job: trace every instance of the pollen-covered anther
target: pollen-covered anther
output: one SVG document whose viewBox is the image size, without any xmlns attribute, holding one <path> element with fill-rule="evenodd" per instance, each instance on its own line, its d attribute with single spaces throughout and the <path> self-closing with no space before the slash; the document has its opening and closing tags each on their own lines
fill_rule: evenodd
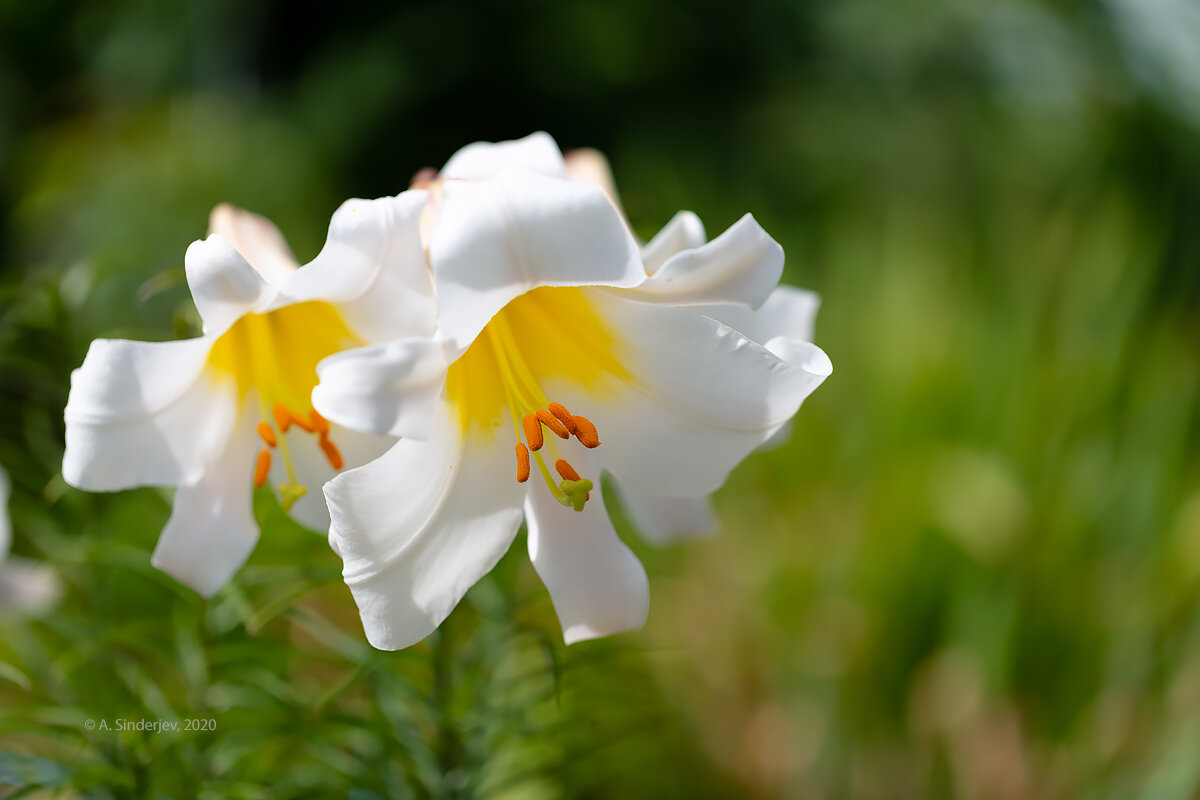
<svg viewBox="0 0 1200 800">
<path fill-rule="evenodd" d="M 570 432 L 558 418 L 549 411 L 545 409 L 538 409 L 535 413 L 538 420 L 563 440 L 570 438 Z"/>
<path fill-rule="evenodd" d="M 344 464 L 344 460 L 339 450 L 333 442 L 326 436 L 322 435 L 319 439 L 319 445 L 331 466 L 335 471 L 341 469 Z"/>
<path fill-rule="evenodd" d="M 267 445 L 273 448 L 277 446 L 277 438 L 274 431 L 267 422 L 263 421 L 258 424 L 257 431 L 260 436 Z"/>
<path fill-rule="evenodd" d="M 258 455 L 254 475 L 254 488 L 260 488 L 265 485 L 269 474 L 271 463 L 271 455 L 269 450 L 264 448 Z"/>
<path fill-rule="evenodd" d="M 563 404 L 552 402 L 548 404 L 547 408 L 562 424 L 570 434 L 576 433 L 576 425 L 573 417 Z"/>
<path fill-rule="evenodd" d="M 286 433 L 289 429 L 292 423 L 293 416 L 283 403 L 276 403 L 273 407 L 272 412 L 278 428 L 281 433 Z"/>
<path fill-rule="evenodd" d="M 517 442 L 515 446 L 515 452 L 517 463 L 517 483 L 525 483 L 531 475 L 530 457 L 529 452 L 524 443 Z"/>
<path fill-rule="evenodd" d="M 544 443 L 542 430 L 540 421 L 536 415 L 530 413 L 524 415 L 522 419 L 522 425 L 528 445 L 530 450 L 537 451 L 541 449 Z"/>
<path fill-rule="evenodd" d="M 328 436 L 330 429 L 329 421 L 323 417 L 316 409 L 310 409 L 309 414 L 309 419 L 316 432 L 323 436 Z"/>
<path fill-rule="evenodd" d="M 580 475 L 565 459 L 560 458 L 555 461 L 555 469 L 563 479 L 574 481 L 580 481 Z"/>
<path fill-rule="evenodd" d="M 588 448 L 596 448 L 601 444 L 596 427 L 587 418 L 580 415 L 574 415 L 573 417 L 576 427 L 575 435 L 582 445 Z"/>
<path fill-rule="evenodd" d="M 312 420 L 295 412 L 289 412 L 292 423 L 309 433 L 317 432 L 318 429 Z"/>
</svg>

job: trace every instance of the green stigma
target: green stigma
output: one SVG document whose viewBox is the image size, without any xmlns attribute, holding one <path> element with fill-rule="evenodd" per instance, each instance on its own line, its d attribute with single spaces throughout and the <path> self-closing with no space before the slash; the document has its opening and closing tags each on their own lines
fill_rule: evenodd
<svg viewBox="0 0 1200 800">
<path fill-rule="evenodd" d="M 291 483 L 285 483 L 278 486 L 280 498 L 280 504 L 285 512 L 290 510 L 296 501 L 307 494 L 307 490 L 305 486 Z"/>
<path fill-rule="evenodd" d="M 566 502 L 560 501 L 565 505 L 570 505 L 578 512 L 583 511 L 589 492 L 594 488 L 593 482 L 587 479 L 571 480 L 564 479 L 559 487 L 566 498 Z"/>
</svg>

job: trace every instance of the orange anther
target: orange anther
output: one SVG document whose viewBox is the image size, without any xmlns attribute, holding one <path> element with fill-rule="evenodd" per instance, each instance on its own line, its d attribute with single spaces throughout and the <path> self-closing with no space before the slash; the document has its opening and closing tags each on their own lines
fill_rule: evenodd
<svg viewBox="0 0 1200 800">
<path fill-rule="evenodd" d="M 259 488 L 265 485 L 269 474 L 271 462 L 271 455 L 269 449 L 262 449 L 258 455 L 256 465 L 254 479 L 254 484 L 255 488 Z"/>
<path fill-rule="evenodd" d="M 527 481 L 531 472 L 529 451 L 523 443 L 518 442 L 515 447 L 517 463 L 517 479 L 518 483 L 523 483 Z"/>
<path fill-rule="evenodd" d="M 314 409 L 310 409 L 309 414 L 309 419 L 313 427 L 320 435 L 324 436 L 328 435 L 330 428 L 328 420 L 326 419 Z"/>
<path fill-rule="evenodd" d="M 301 415 L 294 412 L 289 412 L 292 423 L 309 433 L 316 432 L 317 429 L 313 422 Z"/>
<path fill-rule="evenodd" d="M 344 463 L 343 457 L 338 449 L 331 440 L 324 436 L 319 438 L 319 444 L 327 459 L 331 466 L 335 470 L 340 470 Z"/>
<path fill-rule="evenodd" d="M 578 415 L 574 415 L 573 419 L 576 425 L 576 430 L 575 434 L 578 439 L 585 447 L 592 448 L 598 447 L 601 443 L 595 426 L 585 417 Z"/>
<path fill-rule="evenodd" d="M 538 419 L 534 414 L 525 414 L 522 420 L 522 425 L 530 450 L 537 451 L 541 449 L 544 442 L 541 428 L 541 424 Z"/>
<path fill-rule="evenodd" d="M 573 418 L 565 406 L 556 402 L 550 402 L 547 407 L 550 412 L 560 421 L 570 434 L 576 433 L 576 426 Z"/>
<path fill-rule="evenodd" d="M 536 414 L 539 421 L 561 438 L 566 439 L 570 437 L 570 433 L 566 427 L 550 412 L 545 409 L 537 409 Z"/>
<path fill-rule="evenodd" d="M 258 423 L 257 431 L 260 436 L 269 447 L 276 447 L 278 443 L 273 429 L 265 421 Z"/>
<path fill-rule="evenodd" d="M 273 408 L 273 414 L 278 428 L 281 433 L 286 433 L 290 427 L 292 420 L 291 414 L 283 403 L 276 403 Z"/>
<path fill-rule="evenodd" d="M 555 469 L 563 479 L 567 480 L 578 481 L 580 477 L 576 470 L 564 459 L 560 458 L 555 463 Z"/>
</svg>

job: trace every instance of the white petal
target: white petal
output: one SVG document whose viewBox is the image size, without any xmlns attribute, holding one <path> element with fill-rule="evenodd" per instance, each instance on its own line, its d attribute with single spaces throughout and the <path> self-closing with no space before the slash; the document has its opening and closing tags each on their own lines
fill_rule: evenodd
<svg viewBox="0 0 1200 800">
<path fill-rule="evenodd" d="M 667 496 L 701 496 L 717 489 L 735 465 L 794 414 L 800 404 L 832 370 L 827 358 L 814 347 L 811 360 L 793 366 L 726 326 L 688 310 L 632 302 L 619 298 L 615 292 L 594 291 L 598 308 L 618 329 L 625 344 L 619 354 L 629 375 L 590 390 L 563 380 L 546 381 L 546 394 L 596 423 L 602 444 L 595 454 L 620 482 L 650 493 Z"/>
<path fill-rule="evenodd" d="M 277 227 L 266 217 L 241 209 L 228 203 L 221 203 L 214 208 L 210 215 L 209 233 L 219 235 L 235 248 L 268 284 L 280 284 L 297 269 L 298 263 Z"/>
<path fill-rule="evenodd" d="M 529 554 L 536 570 L 549 591 L 567 644 L 639 628 L 644 624 L 648 611 L 649 591 L 646 573 L 639 560 L 618 537 L 608 518 L 598 480 L 583 511 L 577 512 L 558 503 L 543 486 L 533 486 L 526 501 Z"/>
<path fill-rule="evenodd" d="M 71 374 L 71 389 L 65 411 L 66 441 L 62 472 L 68 484 L 90 491 L 110 491 L 145 485 L 171 485 L 197 480 L 202 469 L 223 449 L 234 424 L 237 403 L 231 382 L 223 382 L 205 370 L 211 342 L 208 338 L 156 343 L 121 340 L 94 340 L 82 366 Z"/>
<path fill-rule="evenodd" d="M 355 430 L 417 438 L 427 438 L 432 423 L 440 408 L 442 387 L 445 381 L 447 364 L 441 345 L 429 339 L 407 339 L 386 344 L 353 349 L 325 358 L 317 367 L 319 382 L 312 394 L 313 406 L 327 418 Z"/>
<path fill-rule="evenodd" d="M 784 354 L 787 347 L 781 340 L 790 340 L 794 342 L 812 342 L 815 320 L 820 304 L 819 296 L 810 291 L 780 284 L 760 308 L 753 310 L 739 304 L 727 304 L 695 307 L 694 309 L 728 325 L 786 360 L 790 360 Z"/>
<path fill-rule="evenodd" d="M 751 214 L 747 214 L 717 238 L 699 247 L 682 251 L 666 259 L 643 284 L 630 291 L 631 296 L 646 302 L 658 302 L 673 305 L 691 305 L 732 302 L 756 308 L 764 302 L 778 283 L 783 270 L 784 256 L 782 248 L 758 224 Z"/>
<path fill-rule="evenodd" d="M 562 155 L 554 139 L 546 132 L 537 132 L 521 139 L 496 143 L 478 142 L 466 146 L 453 155 L 442 169 L 439 177 L 479 180 L 493 177 L 505 169 L 516 168 L 528 169 L 556 177 L 564 177 L 566 173 Z"/>
<path fill-rule="evenodd" d="M 542 285 L 573 286 L 586 285 L 635 286 L 645 279 L 637 247 L 619 215 L 598 186 L 551 178 L 531 172 L 508 171 L 491 180 L 475 182 L 447 181 L 444 205 L 429 248 L 438 302 L 440 332 L 462 352 L 497 311 L 518 295 Z"/>
<path fill-rule="evenodd" d="M 325 483 L 341 472 L 366 464 L 384 454 L 396 441 L 393 437 L 353 431 L 337 425 L 331 425 L 329 436 L 343 458 L 343 469 L 339 471 L 333 468 L 319 445 L 317 436 L 294 426 L 284 435 L 287 439 L 297 482 L 308 491 L 295 502 L 288 513 L 299 522 L 315 531 L 326 533 L 330 525 L 329 514 L 322 488 Z M 276 486 L 289 479 L 283 461 L 276 453 L 272 461 L 269 485 Z"/>
<path fill-rule="evenodd" d="M 784 337 L 775 337 L 767 342 L 765 346 L 767 350 L 789 364 L 818 379 L 817 385 L 832 372 L 832 365 L 828 357 L 821 348 L 812 343 Z"/>
<path fill-rule="evenodd" d="M 699 247 L 705 244 L 707 237 L 703 222 L 691 211 L 680 211 L 647 243 L 641 249 L 645 270 L 648 275 L 654 275 L 667 259 L 683 251 Z"/>
<path fill-rule="evenodd" d="M 185 272 L 193 300 L 201 317 L 205 336 L 216 339 L 244 314 L 257 310 L 270 300 L 271 290 L 263 278 L 234 247 L 220 236 L 214 234 L 204 240 L 192 242 L 185 255 Z"/>
<path fill-rule="evenodd" d="M 827 367 L 827 356 L 809 341 L 813 336 L 816 314 L 820 305 L 819 296 L 812 292 L 781 284 L 759 309 L 753 310 L 741 305 L 733 304 L 698 306 L 693 309 L 732 327 L 783 360 L 811 371 L 819 372 Z M 791 437 L 792 425 L 790 421 L 776 430 L 757 450 L 763 452 L 783 446 Z"/>
<path fill-rule="evenodd" d="M 396 650 L 417 643 L 435 629 L 476 581 L 488 572 L 507 550 L 520 527 L 522 487 L 515 482 L 513 456 L 507 442 L 464 440 L 448 408 L 428 441 L 403 439 L 378 460 L 337 476 L 324 487 L 332 519 L 330 543 L 344 560 L 344 577 L 359 607 L 367 638 L 377 649 Z"/>
<path fill-rule="evenodd" d="M 160 537 L 152 557 L 152 564 L 206 597 L 211 596 L 226 583 L 249 556 L 260 534 L 252 512 L 252 476 L 257 438 L 252 427 L 245 425 L 231 437 L 228 447 L 221 457 L 207 467 L 197 481 L 182 484 L 176 492 L 171 515 Z M 244 419 L 251 419 L 248 407 L 242 414 Z"/>
<path fill-rule="evenodd" d="M 420 216 L 429 193 L 422 191 L 407 191 L 398 196 L 371 200 L 348 199 L 332 217 L 326 243 L 315 259 L 298 270 L 281 289 L 275 305 L 311 300 L 322 300 L 339 304 L 345 322 L 366 341 L 377 342 L 432 333 L 435 319 L 432 284 L 420 238 Z"/>
<path fill-rule="evenodd" d="M 625 509 L 638 531 L 649 541 L 657 545 L 667 545 L 681 540 L 711 537 L 717 532 L 718 523 L 709 497 L 662 497 L 639 492 L 622 485 L 620 493 Z"/>
</svg>

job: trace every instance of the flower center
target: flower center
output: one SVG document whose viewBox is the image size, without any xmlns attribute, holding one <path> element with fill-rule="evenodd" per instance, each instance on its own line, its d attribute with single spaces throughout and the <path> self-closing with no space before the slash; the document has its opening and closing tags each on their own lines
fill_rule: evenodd
<svg viewBox="0 0 1200 800">
<path fill-rule="evenodd" d="M 496 314 L 464 354 L 447 371 L 447 396 L 456 408 L 464 432 L 494 436 L 506 413 L 513 425 L 518 483 L 528 481 L 534 463 L 555 500 L 582 512 L 594 483 L 580 475 L 558 451 L 559 440 L 574 438 L 587 448 L 599 447 L 600 439 L 594 425 L 585 417 L 571 412 L 563 404 L 550 401 L 542 387 L 563 380 L 588 388 L 593 394 L 602 389 L 605 379 L 627 375 L 614 350 L 618 342 L 581 290 L 573 287 L 539 287 L 515 299 Z M 555 480 L 542 454 L 549 451 L 560 480 Z"/>
<path fill-rule="evenodd" d="M 341 469 L 344 460 L 329 436 L 329 423 L 311 407 L 311 392 L 317 381 L 316 364 L 330 354 L 365 343 L 345 325 L 333 304 L 319 301 L 308 301 L 283 307 L 263 314 L 249 313 L 240 318 L 215 342 L 210 353 L 210 365 L 216 370 L 233 376 L 240 396 L 254 389 L 259 398 L 260 418 L 257 430 L 265 445 L 256 457 L 254 487 L 266 485 L 274 452 L 278 452 L 286 468 L 288 479 L 277 486 L 282 507 L 287 510 L 308 491 L 297 480 L 285 434 L 293 427 L 316 436 L 316 444 L 335 471 Z"/>
</svg>

